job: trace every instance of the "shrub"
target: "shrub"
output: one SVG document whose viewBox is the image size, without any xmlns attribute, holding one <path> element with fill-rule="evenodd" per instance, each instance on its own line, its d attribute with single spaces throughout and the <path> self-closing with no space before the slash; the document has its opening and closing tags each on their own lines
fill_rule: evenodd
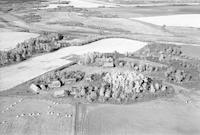
<svg viewBox="0 0 200 135">
<path fill-rule="evenodd" d="M 64 78 L 67 79 L 73 79 L 71 78 L 76 79 L 76 81 L 80 81 L 84 78 L 85 74 L 84 72 L 77 70 L 79 71 L 75 71 L 65 72 L 64 74 Z"/>
</svg>

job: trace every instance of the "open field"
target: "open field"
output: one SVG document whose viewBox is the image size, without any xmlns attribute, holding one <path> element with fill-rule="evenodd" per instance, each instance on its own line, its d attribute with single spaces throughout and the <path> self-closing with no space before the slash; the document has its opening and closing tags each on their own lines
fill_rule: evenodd
<svg viewBox="0 0 200 135">
<path fill-rule="evenodd" d="M 140 103 L 126 106 L 122 105 L 121 106 L 105 105 L 91 106 L 87 108 L 85 117 L 83 120 L 83 134 L 92 135 L 94 134 L 99 135 L 111 134 L 116 135 L 126 134 L 127 135 L 135 134 L 146 135 L 157 135 L 161 134 L 166 135 L 186 135 L 191 134 L 196 135 L 200 133 L 198 125 L 200 124 L 200 114 L 199 116 L 200 108 L 200 101 L 196 98 L 197 101 L 192 101 L 192 103 L 187 105 L 185 104 L 183 99 L 178 99 L 177 97 L 173 99 L 152 101 L 153 102 Z"/>
<path fill-rule="evenodd" d="M 130 34 L 132 38 L 144 41 L 150 41 L 154 42 L 163 40 L 172 42 L 173 41 L 189 43 L 200 43 L 199 38 L 195 35 L 199 34 L 199 29 L 189 28 L 185 29 L 173 28 L 169 27 L 163 28 L 163 27 L 140 21 L 135 20 L 130 18 L 142 17 L 151 16 L 159 16 L 177 14 L 196 14 L 200 13 L 199 6 L 170 6 L 156 7 L 152 9 L 151 7 L 123 7 L 107 8 L 80 8 L 64 7 L 45 10 L 47 9 L 40 10 L 32 9 L 35 7 L 30 7 L 30 9 L 25 9 L 19 12 L 14 10 L 7 13 L 2 12 L 0 16 L 1 16 L 2 20 L 2 26 L 3 26 L 0 30 L 4 31 L 8 30 L 17 31 L 25 31 L 36 32 L 40 33 L 45 31 L 50 32 L 58 32 L 73 35 L 79 35 L 75 38 L 79 38 L 86 37 L 93 35 L 117 35 L 117 36 Z M 191 34 L 182 34 L 184 33 L 193 33 Z"/>
<path fill-rule="evenodd" d="M 184 4 L 182 3 L 186 4 L 189 3 L 187 4 L 193 3 L 197 3 L 197 5 L 200 1 L 198 0 L 189 0 L 191 1 L 185 0 L 144 0 L 146 1 L 142 0 L 97 0 L 100 1 L 104 1 L 108 2 L 108 1 L 112 3 L 125 4 L 129 5 L 134 4 L 132 5 L 137 4 L 145 4 L 154 5 L 159 4 L 157 5 L 162 4 L 160 5 L 165 4 Z"/>
<path fill-rule="evenodd" d="M 180 15 L 175 15 L 163 16 L 149 17 L 133 18 L 134 19 L 142 21 L 149 23 L 150 23 L 162 26 L 170 26 L 187 27 L 193 27 L 200 28 L 200 15 L 198 14 L 185 14 Z M 176 20 L 178 19 L 179 21 Z"/>
<path fill-rule="evenodd" d="M 193 47 L 189 46 L 182 46 L 182 48 L 183 52 L 187 54 L 188 56 L 199 59 L 200 57 L 200 52 L 199 54 L 200 50 L 200 46 Z"/>
<path fill-rule="evenodd" d="M 60 1 L 61 3 L 59 3 L 55 0 L 54 2 L 52 1 L 48 1 L 50 2 L 47 7 L 42 8 L 42 9 L 57 8 L 58 6 L 62 7 L 61 6 L 65 7 L 63 6 L 72 6 L 80 8 L 97 8 L 102 6 L 109 7 L 114 7 L 117 5 L 110 3 L 106 2 L 102 2 L 87 0 L 70 0 L 68 4 L 61 4 L 63 3 L 61 2 L 65 2 L 64 0 L 62 1 L 63 0 Z M 55 3 L 56 1 L 57 3 Z"/>
<path fill-rule="evenodd" d="M 26 134 L 33 135 L 37 134 L 48 135 L 52 135 L 59 134 L 63 132 L 69 135 L 73 135 L 74 133 L 74 123 L 74 107 L 71 105 L 54 101 L 53 100 L 43 99 L 35 99 L 16 97 L 1 97 L 0 102 L 0 134 L 5 135 L 14 135 L 12 134 L 21 135 L 28 135 Z M 68 115 L 72 115 L 69 118 Z"/>
<path fill-rule="evenodd" d="M 3 50 L 9 50 L 15 48 L 17 44 L 22 42 L 31 38 L 34 38 L 38 36 L 38 34 L 31 33 L 21 32 L 1 32 L 0 35 L 0 48 L 1 52 Z"/>
</svg>

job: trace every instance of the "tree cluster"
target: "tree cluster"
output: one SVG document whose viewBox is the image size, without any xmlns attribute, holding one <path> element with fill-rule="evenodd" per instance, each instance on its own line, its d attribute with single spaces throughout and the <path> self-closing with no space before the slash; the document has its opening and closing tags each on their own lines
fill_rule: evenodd
<svg viewBox="0 0 200 135">
<path fill-rule="evenodd" d="M 143 75 L 144 74 L 129 71 L 125 71 L 117 72 L 119 71 L 107 72 L 93 73 L 86 76 L 84 72 L 78 70 L 76 71 L 60 72 L 62 71 L 51 72 L 47 74 L 42 76 L 33 83 L 36 86 L 41 90 L 45 90 L 52 89 L 64 86 L 65 85 L 70 86 L 65 91 L 69 97 L 70 96 L 77 98 L 84 99 L 90 102 L 107 102 L 112 101 L 118 103 L 127 103 L 130 101 L 135 101 L 135 100 L 138 95 L 142 95 L 144 94 L 148 95 L 155 94 L 168 91 L 168 86 L 164 85 L 161 81 L 157 81 Z M 80 82 L 81 80 L 82 82 L 77 85 L 77 82 Z M 70 81 L 70 85 L 68 85 L 69 83 Z"/>
<path fill-rule="evenodd" d="M 162 84 L 162 82 L 157 81 L 153 81 L 152 79 L 141 74 L 138 74 L 134 72 L 130 72 L 126 71 L 128 72 L 112 72 L 97 74 L 91 75 L 90 83 L 85 83 L 85 84 L 81 86 L 73 87 L 72 88 L 68 90 L 69 95 L 71 95 L 76 98 L 83 98 L 90 102 L 97 102 L 95 101 L 103 102 L 112 101 L 120 103 L 125 103 L 130 101 L 134 101 L 137 96 L 143 94 L 154 94 L 158 92 L 165 92 L 169 89 L 168 88 L 167 86 Z M 103 78 L 99 79 L 98 80 L 98 84 L 96 80 L 92 78 L 97 78 L 101 77 Z"/>
<path fill-rule="evenodd" d="M 129 62 L 125 61 L 122 60 L 118 62 L 117 66 L 123 67 L 126 66 L 134 70 L 134 71 L 145 72 L 151 72 L 158 71 L 162 69 L 162 67 L 155 66 L 147 63 L 141 63 L 129 61 L 127 61 Z"/>
<path fill-rule="evenodd" d="M 166 79 L 173 82 L 180 83 L 184 82 L 189 81 L 192 79 L 192 75 L 188 73 L 187 73 L 183 70 L 176 69 L 171 67 L 170 69 L 169 67 L 165 73 L 165 77 L 168 78 Z"/>
<path fill-rule="evenodd" d="M 79 62 L 80 64 L 87 65 L 94 64 L 96 61 L 96 65 L 99 61 L 100 63 L 100 58 L 101 60 L 101 62 L 105 62 L 109 60 L 112 60 L 115 64 L 115 61 L 117 61 L 119 54 L 118 52 L 110 53 L 104 53 L 94 52 L 90 52 L 92 53 L 87 53 L 81 56 Z"/>
<path fill-rule="evenodd" d="M 44 34 L 36 38 L 31 38 L 31 39 L 24 42 L 18 44 L 15 48 L 8 51 L 0 51 L 0 66 L 11 64 L 17 62 L 19 62 L 25 60 L 33 55 L 40 53 L 49 52 L 53 51 L 61 47 L 58 41 L 63 39 L 63 36 L 60 34 L 54 33 L 50 33 L 52 34 Z"/>
<path fill-rule="evenodd" d="M 169 48 L 165 48 L 164 51 L 165 53 L 169 55 L 180 56 L 182 53 L 181 49 L 177 47 L 167 47 Z"/>
<path fill-rule="evenodd" d="M 95 65 L 102 66 L 105 64 L 103 63 L 112 62 L 115 68 L 116 67 L 128 67 L 134 70 L 134 71 L 145 72 L 145 71 L 148 72 L 158 71 L 162 69 L 162 67 L 155 66 L 150 64 L 144 63 L 135 62 L 131 61 L 121 60 L 119 59 L 120 55 L 120 54 L 116 52 L 114 53 L 107 53 L 91 52 L 93 53 L 88 53 L 81 56 L 80 59 L 79 63 L 85 65 Z"/>
<path fill-rule="evenodd" d="M 50 89 L 52 88 L 52 85 L 53 83 L 60 87 L 66 85 L 66 84 L 74 82 L 74 83 L 79 81 L 83 80 L 83 79 L 85 75 L 85 73 L 81 71 L 77 70 L 78 71 L 61 72 L 59 71 L 55 72 L 51 72 L 47 74 L 42 76 L 36 80 L 35 80 L 34 84 L 38 86 L 39 87 L 43 90 Z"/>
<path fill-rule="evenodd" d="M 140 93 L 148 92 L 155 93 L 156 91 L 160 91 L 162 87 L 163 87 L 161 82 L 156 82 L 151 79 L 152 78 L 146 77 L 142 74 L 140 74 L 133 72 L 127 71 L 125 72 L 119 72 L 107 73 L 104 78 L 103 78 L 105 82 L 109 83 L 111 87 L 111 92 L 110 92 L 113 98 L 119 100 L 126 100 L 130 98 L 135 98 L 136 95 Z"/>
</svg>

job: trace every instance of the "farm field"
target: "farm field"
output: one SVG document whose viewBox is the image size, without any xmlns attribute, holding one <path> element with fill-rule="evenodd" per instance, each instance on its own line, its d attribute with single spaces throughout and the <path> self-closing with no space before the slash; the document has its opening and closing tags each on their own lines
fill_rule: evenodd
<svg viewBox="0 0 200 135">
<path fill-rule="evenodd" d="M 73 0 L 69 1 L 69 4 L 58 4 L 60 3 L 54 4 L 52 1 L 52 4 L 50 0 L 50 4 L 46 7 L 45 7 L 46 9 L 51 8 L 55 8 L 59 6 L 72 6 L 80 8 L 97 8 L 101 6 L 110 7 L 114 7 L 115 5 L 111 3 L 106 2 L 102 2 L 87 0 Z M 55 2 L 57 2 L 56 0 Z"/>
<path fill-rule="evenodd" d="M 181 6 L 182 2 L 184 6 L 185 2 L 187 5 L 187 3 L 189 4 L 194 3 L 198 4 L 200 2 L 197 0 L 193 0 L 189 1 L 185 0 L 148 0 L 144 1 L 140 0 L 110 0 L 112 1 L 108 0 L 97 0 L 100 1 L 109 1 L 113 3 L 124 4 L 147 4 L 154 5 L 159 4 L 157 5 L 161 4 L 159 5 L 166 4 L 180 4 Z"/>
<path fill-rule="evenodd" d="M 103 135 L 106 134 L 113 134 L 117 135 L 124 134 L 142 134 L 147 135 L 160 134 L 169 135 L 167 134 L 176 135 L 183 135 L 192 134 L 196 135 L 200 133 L 198 126 L 200 124 L 199 105 L 199 100 L 195 101 L 188 105 L 185 105 L 181 100 L 183 99 L 172 99 L 168 100 L 159 100 L 146 103 L 139 103 L 137 104 L 124 106 L 100 105 L 96 107 L 92 106 L 87 108 L 86 115 L 84 121 L 84 126 L 83 130 L 85 131 L 84 134 L 92 135 L 93 134 Z"/>
<path fill-rule="evenodd" d="M 38 36 L 38 34 L 31 33 L 21 32 L 1 32 L 0 35 L 0 50 L 7 50 L 15 48 L 17 44 L 22 42 L 31 38 L 34 38 Z"/>
<path fill-rule="evenodd" d="M 134 18 L 134 19 L 142 21 L 149 23 L 150 23 L 162 26 L 164 25 L 168 26 L 189 27 L 199 28 L 200 27 L 199 23 L 200 25 L 200 15 L 198 14 L 182 14 L 180 15 L 174 15 L 164 16 L 148 17 Z M 176 20 L 177 19 L 182 22 L 181 23 Z"/>
<path fill-rule="evenodd" d="M 74 115 L 74 107 L 71 105 L 54 101 L 53 100 L 43 99 L 33 99 L 21 97 L 1 97 L 0 106 L 1 110 L 0 121 L 1 121 L 0 128 L 0 134 L 4 135 L 21 134 L 19 135 L 36 134 L 40 134 L 49 135 L 60 134 L 60 132 L 65 132 L 66 134 L 73 135 L 74 133 L 73 127 Z M 70 115 L 70 117 L 67 116 Z"/>
</svg>

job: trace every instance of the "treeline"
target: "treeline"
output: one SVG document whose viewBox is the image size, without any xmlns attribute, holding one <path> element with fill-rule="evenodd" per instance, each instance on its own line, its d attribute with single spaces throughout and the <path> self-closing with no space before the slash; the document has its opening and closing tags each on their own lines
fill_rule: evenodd
<svg viewBox="0 0 200 135">
<path fill-rule="evenodd" d="M 63 35 L 56 33 L 52 33 L 50 34 L 43 34 L 36 38 L 31 38 L 31 39 L 18 44 L 15 48 L 8 51 L 0 51 L 0 66 L 2 66 L 25 60 L 28 58 L 32 57 L 31 56 L 39 53 L 50 52 L 54 50 L 58 49 L 63 46 L 58 41 L 62 40 L 63 39 Z"/>
</svg>

